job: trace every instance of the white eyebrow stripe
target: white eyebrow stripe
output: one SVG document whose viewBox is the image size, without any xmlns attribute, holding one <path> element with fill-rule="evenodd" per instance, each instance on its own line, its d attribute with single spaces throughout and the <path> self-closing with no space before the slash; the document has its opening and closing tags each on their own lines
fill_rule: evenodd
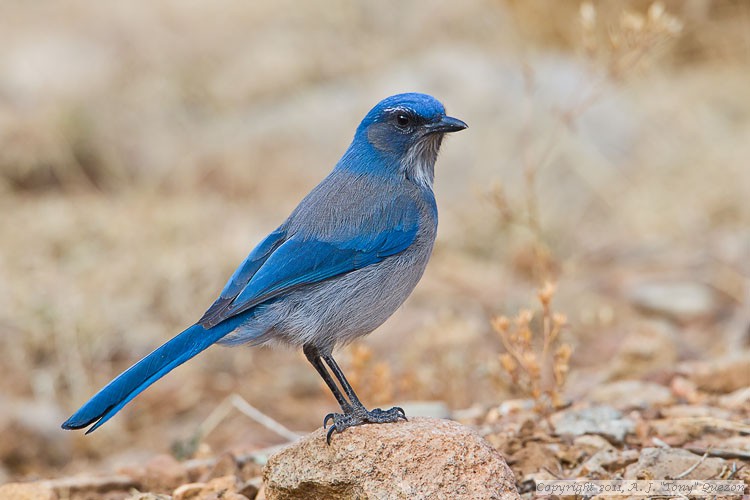
<svg viewBox="0 0 750 500">
<path fill-rule="evenodd" d="M 410 109 L 402 106 L 395 106 L 397 107 L 392 107 L 384 109 L 384 112 L 390 112 L 401 111 L 407 113 L 412 113 L 414 112 Z"/>
</svg>

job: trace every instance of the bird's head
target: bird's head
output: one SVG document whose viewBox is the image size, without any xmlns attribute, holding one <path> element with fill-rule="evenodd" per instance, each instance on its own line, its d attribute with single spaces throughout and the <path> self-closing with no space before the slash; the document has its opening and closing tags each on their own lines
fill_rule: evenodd
<svg viewBox="0 0 750 500">
<path fill-rule="evenodd" d="M 365 116 L 358 128 L 353 142 L 345 158 L 351 155 L 347 163 L 364 162 L 360 167 L 372 170 L 381 169 L 386 171 L 378 173 L 403 175 L 407 178 L 425 187 L 431 187 L 434 175 L 434 165 L 444 134 L 464 130 L 468 126 L 461 120 L 446 116 L 444 106 L 432 96 L 418 93 L 407 93 L 391 96 L 381 101 Z M 366 158 L 372 155 L 376 158 Z"/>
</svg>

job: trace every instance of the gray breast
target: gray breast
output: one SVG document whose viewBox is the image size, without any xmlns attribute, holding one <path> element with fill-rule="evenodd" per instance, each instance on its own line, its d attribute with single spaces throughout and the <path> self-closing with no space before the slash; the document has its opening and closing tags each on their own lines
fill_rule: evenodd
<svg viewBox="0 0 750 500">
<path fill-rule="evenodd" d="M 412 184 L 393 186 L 393 192 L 374 191 L 369 190 L 367 185 L 347 181 L 338 192 L 344 197 L 342 203 L 350 203 L 353 197 L 357 202 L 351 206 L 370 207 L 384 196 L 406 195 L 415 200 L 420 212 L 419 227 L 415 241 L 405 250 L 380 262 L 326 281 L 294 290 L 271 302 L 258 307 L 256 312 L 240 327 L 224 339 L 221 343 L 280 344 L 299 346 L 312 343 L 322 352 L 329 352 L 338 344 L 344 344 L 371 332 L 389 318 L 411 293 L 422 276 L 433 248 L 437 224 L 434 200 Z M 308 230 L 312 223 L 324 224 L 342 216 L 329 212 L 328 219 L 306 220 Z M 347 225 L 372 222 L 347 214 Z M 315 213 L 324 214 L 322 199 Z M 325 233 L 325 227 L 318 227 L 318 233 Z M 291 223 L 297 222 L 290 218 Z"/>
<path fill-rule="evenodd" d="M 389 318 L 411 293 L 422 276 L 431 252 L 434 237 L 426 234 L 401 254 L 386 259 L 380 263 L 352 272 L 340 277 L 291 293 L 285 300 L 278 303 L 282 319 L 274 329 L 274 335 L 293 345 L 314 344 L 324 352 L 332 350 L 335 345 L 347 343 L 374 330 Z"/>
</svg>

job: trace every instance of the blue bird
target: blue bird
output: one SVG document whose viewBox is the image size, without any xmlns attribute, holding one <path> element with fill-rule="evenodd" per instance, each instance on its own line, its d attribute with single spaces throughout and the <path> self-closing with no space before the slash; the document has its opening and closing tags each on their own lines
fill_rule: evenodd
<svg viewBox="0 0 750 500">
<path fill-rule="evenodd" d="M 356 130 L 353 141 L 331 173 L 306 196 L 287 219 L 250 252 L 201 319 L 116 377 L 62 424 L 63 429 L 79 429 L 91 426 L 86 433 L 95 431 L 155 381 L 215 343 L 230 345 L 256 345 L 285 344 L 299 347 L 329 387 L 343 411 L 325 416 L 324 427 L 333 422 L 326 439 L 346 428 L 367 423 L 385 423 L 407 418 L 401 408 L 366 410 L 332 356 L 333 348 L 370 333 L 384 322 L 402 304 L 420 280 L 431 254 L 437 231 L 437 207 L 433 192 L 434 167 L 444 134 L 467 128 L 463 121 L 447 116 L 442 103 L 427 94 L 409 93 L 387 97 L 368 112 Z"/>
</svg>

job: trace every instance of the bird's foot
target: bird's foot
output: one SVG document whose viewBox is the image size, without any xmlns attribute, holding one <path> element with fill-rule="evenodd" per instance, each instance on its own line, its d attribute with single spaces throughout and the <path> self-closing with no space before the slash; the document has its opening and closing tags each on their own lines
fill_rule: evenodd
<svg viewBox="0 0 750 500">
<path fill-rule="evenodd" d="M 326 428 L 329 420 L 333 422 L 326 436 L 326 442 L 330 445 L 331 436 L 335 433 L 340 433 L 350 427 L 371 423 L 389 423 L 396 422 L 400 420 L 407 420 L 404 410 L 399 407 L 394 407 L 388 410 L 384 410 L 377 408 L 369 411 L 363 407 L 350 410 L 352 411 L 343 414 L 335 413 L 328 414 L 324 419 L 324 429 Z"/>
</svg>

